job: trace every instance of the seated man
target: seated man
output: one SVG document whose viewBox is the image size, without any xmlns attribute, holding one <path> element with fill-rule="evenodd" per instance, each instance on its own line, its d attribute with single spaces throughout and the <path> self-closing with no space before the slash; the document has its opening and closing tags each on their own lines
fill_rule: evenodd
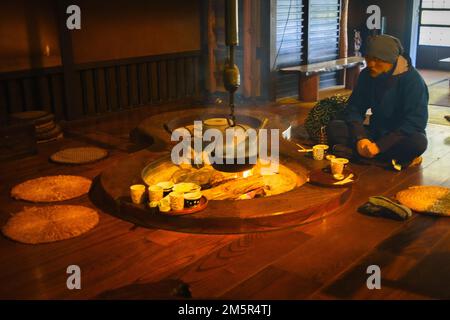
<svg viewBox="0 0 450 320">
<path fill-rule="evenodd" d="M 428 90 L 424 81 L 416 69 L 412 66 L 409 58 L 403 55 L 403 47 L 398 39 L 387 35 L 371 36 L 368 40 L 366 57 L 367 67 L 361 73 L 356 87 L 349 100 L 343 120 L 335 120 L 330 123 L 327 129 L 328 139 L 335 153 L 358 158 L 374 158 L 392 163 L 396 169 L 416 163 L 422 158 L 417 158 L 427 149 L 427 139 L 425 133 L 428 117 Z M 368 108 L 371 108 L 372 114 L 368 129 L 363 124 Z"/>
</svg>

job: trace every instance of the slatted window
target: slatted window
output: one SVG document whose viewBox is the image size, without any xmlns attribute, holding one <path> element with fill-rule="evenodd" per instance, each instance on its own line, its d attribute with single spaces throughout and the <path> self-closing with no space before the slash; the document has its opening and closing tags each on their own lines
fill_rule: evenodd
<svg viewBox="0 0 450 320">
<path fill-rule="evenodd" d="M 309 16 L 308 31 L 308 63 L 315 63 L 337 59 L 339 56 L 339 46 L 340 0 L 309 0 L 309 7 L 308 12 Z M 321 88 L 337 85 L 337 72 L 332 72 L 321 75 L 320 80 L 320 84 Z"/>
<path fill-rule="evenodd" d="M 278 0 L 276 7 L 276 52 L 274 69 L 302 64 L 304 60 L 302 55 L 303 49 L 303 0 Z M 297 75 L 285 74 L 278 73 L 276 83 L 276 96 L 280 97 L 296 95 L 298 91 L 298 79 Z"/>
<path fill-rule="evenodd" d="M 284 67 L 315 63 L 337 59 L 339 56 L 339 37 L 340 11 L 341 9 L 340 0 L 276 0 L 276 52 L 274 65 L 274 69 L 279 69 Z M 289 96 L 294 96 L 298 94 L 298 75 L 278 73 L 276 81 L 276 94 L 277 98 Z M 320 84 L 321 88 L 337 85 L 337 72 L 332 72 L 321 75 L 320 80 Z"/>
</svg>

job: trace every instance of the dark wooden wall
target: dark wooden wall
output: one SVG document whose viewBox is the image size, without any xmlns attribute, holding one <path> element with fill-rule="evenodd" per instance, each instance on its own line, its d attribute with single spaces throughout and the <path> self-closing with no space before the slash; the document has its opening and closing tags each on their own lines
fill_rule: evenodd
<svg viewBox="0 0 450 320">
<path fill-rule="evenodd" d="M 44 0 L 37 2 L 23 0 L 0 2 L 0 5 L 0 55 L 0 124 L 7 124 L 7 115 L 14 112 L 41 109 L 55 113 L 57 118 L 70 120 L 145 105 L 152 105 L 200 96 L 204 86 L 200 70 L 201 60 L 201 32 L 200 17 L 201 0 L 171 0 L 159 1 L 137 0 L 118 0 L 113 2 L 105 0 Z M 81 30 L 68 30 L 65 25 L 67 16 L 66 9 L 69 4 L 78 4 L 81 9 Z"/>
<path fill-rule="evenodd" d="M 171 101 L 181 100 L 200 96 L 203 89 L 200 73 L 200 50 L 180 53 L 80 64 L 76 65 L 77 74 L 76 78 L 81 89 L 82 115 L 88 116 L 146 105 L 153 105 Z M 44 110 L 54 113 L 58 119 L 67 119 L 67 103 L 64 92 L 64 83 L 62 66 L 4 73 L 0 73 L 0 111 L 1 123 L 5 123 L 9 113 L 31 110 Z"/>
</svg>

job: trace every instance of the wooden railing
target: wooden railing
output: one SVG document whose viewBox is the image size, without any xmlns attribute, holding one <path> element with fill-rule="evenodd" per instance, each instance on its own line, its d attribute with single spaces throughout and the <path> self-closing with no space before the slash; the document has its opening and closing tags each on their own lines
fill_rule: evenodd
<svg viewBox="0 0 450 320">
<path fill-rule="evenodd" d="M 44 110 L 54 113 L 58 118 L 64 118 L 64 103 L 62 67 L 51 67 L 46 68 L 22 71 L 4 73 L 0 73 L 0 123 L 5 124 L 8 114 L 18 112 L 35 109 Z"/>
<path fill-rule="evenodd" d="M 77 80 L 79 84 L 82 104 L 82 114 L 86 116 L 106 113 L 146 105 L 151 105 L 197 97 L 202 94 L 203 86 L 200 74 L 200 50 L 178 53 L 81 64 L 76 65 L 77 75 Z M 0 73 L 0 123 L 5 124 L 8 114 L 29 110 L 44 110 L 54 113 L 58 119 L 67 119 L 63 72 L 62 67 L 53 67 L 40 69 Z"/>
</svg>

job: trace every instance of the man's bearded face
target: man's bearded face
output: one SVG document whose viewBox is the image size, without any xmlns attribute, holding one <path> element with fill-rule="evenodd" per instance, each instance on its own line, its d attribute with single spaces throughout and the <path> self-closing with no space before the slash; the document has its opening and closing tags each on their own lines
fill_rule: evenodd
<svg viewBox="0 0 450 320">
<path fill-rule="evenodd" d="M 393 68 L 393 64 L 376 58 L 374 57 L 365 57 L 370 74 L 370 76 L 374 78 L 379 76 L 382 74 L 387 73 Z"/>
</svg>

